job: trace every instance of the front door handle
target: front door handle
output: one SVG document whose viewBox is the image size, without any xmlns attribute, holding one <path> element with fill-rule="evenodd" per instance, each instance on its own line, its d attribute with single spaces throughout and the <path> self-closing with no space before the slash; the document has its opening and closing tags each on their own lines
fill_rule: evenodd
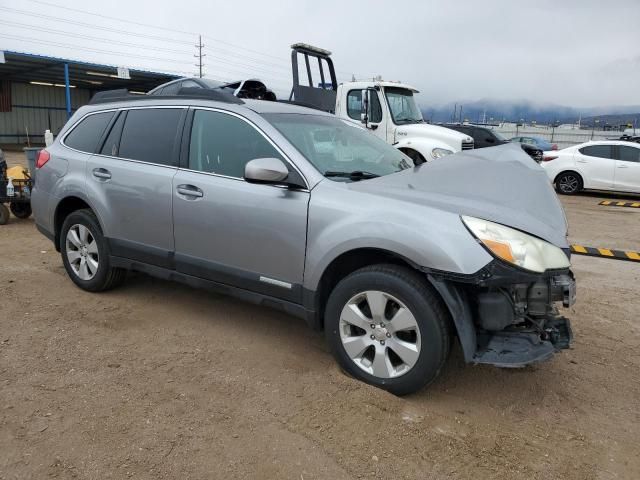
<svg viewBox="0 0 640 480">
<path fill-rule="evenodd" d="M 92 172 L 94 177 L 98 178 L 99 179 L 106 180 L 111 179 L 111 173 L 107 170 L 103 168 L 94 168 Z"/>
<path fill-rule="evenodd" d="M 184 185 L 178 185 L 176 189 L 177 193 L 184 196 L 189 197 L 199 198 L 203 197 L 203 191 L 199 188 L 195 186 L 191 185 L 187 185 L 183 184 Z"/>
</svg>

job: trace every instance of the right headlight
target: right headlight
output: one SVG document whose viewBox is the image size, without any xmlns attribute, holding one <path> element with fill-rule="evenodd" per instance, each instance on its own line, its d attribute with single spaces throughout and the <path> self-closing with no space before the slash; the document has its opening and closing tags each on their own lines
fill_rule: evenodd
<svg viewBox="0 0 640 480">
<path fill-rule="evenodd" d="M 431 156 L 435 159 L 440 158 L 447 155 L 453 154 L 454 152 L 450 150 L 442 148 L 433 148 L 431 152 Z"/>
<path fill-rule="evenodd" d="M 559 248 L 545 241 L 506 226 L 485 220 L 467 216 L 461 216 L 462 220 L 476 238 L 495 256 L 509 263 L 531 271 L 541 273 L 548 269 L 558 269 L 570 267 L 570 262 L 566 254 Z"/>
</svg>

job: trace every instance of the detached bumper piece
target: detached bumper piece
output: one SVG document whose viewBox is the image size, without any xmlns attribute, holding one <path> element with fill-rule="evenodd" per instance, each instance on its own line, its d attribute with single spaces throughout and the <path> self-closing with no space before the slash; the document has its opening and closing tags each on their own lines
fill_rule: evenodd
<svg viewBox="0 0 640 480">
<path fill-rule="evenodd" d="M 477 349 L 472 362 L 482 364 L 491 364 L 496 366 L 516 368 L 546 360 L 560 350 L 569 348 L 573 338 L 571 327 L 568 319 L 558 314 L 557 303 L 566 308 L 572 306 L 576 299 L 575 281 L 572 274 L 567 272 L 541 276 L 524 283 L 501 283 L 475 289 L 475 316 L 477 332 Z"/>
<path fill-rule="evenodd" d="M 478 349 L 472 361 L 477 364 L 489 364 L 500 367 L 511 368 L 518 368 L 550 359 L 559 350 L 569 348 L 573 338 L 569 320 L 561 316 L 548 320 L 543 334 L 536 331 L 504 331 L 488 333 L 478 333 Z"/>
</svg>

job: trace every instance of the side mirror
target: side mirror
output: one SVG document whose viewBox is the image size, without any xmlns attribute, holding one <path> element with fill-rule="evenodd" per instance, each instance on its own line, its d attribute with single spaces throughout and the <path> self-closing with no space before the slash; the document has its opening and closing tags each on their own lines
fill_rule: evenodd
<svg viewBox="0 0 640 480">
<path fill-rule="evenodd" d="M 369 90 L 364 88 L 361 92 L 362 103 L 361 104 L 361 121 L 365 126 L 368 124 L 369 104 Z"/>
<path fill-rule="evenodd" d="M 491 144 L 495 143 L 495 139 L 491 137 L 488 137 L 484 140 L 488 143 L 492 143 Z"/>
<path fill-rule="evenodd" d="M 289 172 L 285 164 L 280 159 L 274 158 L 259 158 L 250 161 L 246 164 L 244 178 L 247 182 L 267 184 L 276 184 L 281 183 L 289 177 Z"/>
</svg>

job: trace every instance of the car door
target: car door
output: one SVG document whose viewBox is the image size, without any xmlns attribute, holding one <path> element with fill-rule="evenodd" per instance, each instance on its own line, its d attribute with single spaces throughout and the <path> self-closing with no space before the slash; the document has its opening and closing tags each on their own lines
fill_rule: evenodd
<svg viewBox="0 0 640 480">
<path fill-rule="evenodd" d="M 616 151 L 616 161 L 615 176 L 614 180 L 615 190 L 630 192 L 640 193 L 640 145 L 636 146 L 628 145 L 618 145 Z"/>
<path fill-rule="evenodd" d="M 173 180 L 175 256 L 176 269 L 180 272 L 301 304 L 306 242 L 307 214 L 310 194 L 306 189 L 294 190 L 279 186 L 250 183 L 243 179 L 245 166 L 248 161 L 258 158 L 280 158 L 293 170 L 295 168 L 269 138 L 246 118 L 231 112 L 212 109 L 192 109 L 187 126 L 191 136 L 185 138 L 180 168 Z"/>
<path fill-rule="evenodd" d="M 98 216 L 101 220 L 113 255 L 171 269 L 174 248 L 172 214 L 172 179 L 176 172 L 179 153 L 179 141 L 187 108 L 151 108 L 138 108 L 121 111 L 112 124 L 101 148 L 88 162 L 86 172 L 89 197 L 93 199 Z"/>
<path fill-rule="evenodd" d="M 615 166 L 614 151 L 614 146 L 609 144 L 597 144 L 595 145 L 589 145 L 579 148 L 575 155 L 574 160 L 576 166 L 583 177 L 585 188 L 604 189 L 614 189 L 614 172 Z"/>
</svg>

